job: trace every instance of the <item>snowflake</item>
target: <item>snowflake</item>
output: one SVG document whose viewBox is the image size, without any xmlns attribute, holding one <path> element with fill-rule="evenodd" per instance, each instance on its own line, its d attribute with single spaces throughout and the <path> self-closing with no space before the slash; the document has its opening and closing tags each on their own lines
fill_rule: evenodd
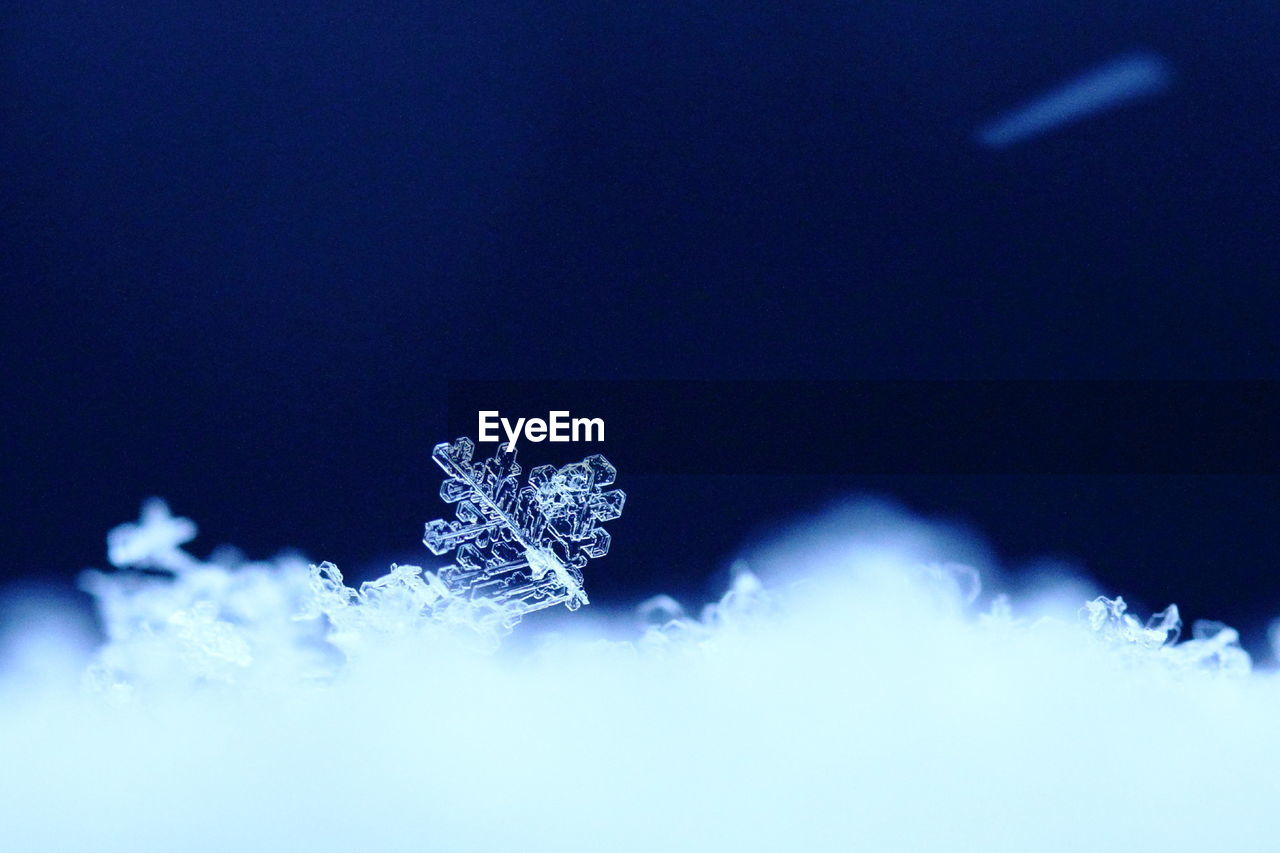
<svg viewBox="0 0 1280 853">
<path fill-rule="evenodd" d="M 437 520 L 427 523 L 423 543 L 437 556 L 456 550 L 453 563 L 438 574 L 452 590 L 528 613 L 563 603 L 571 611 L 588 602 L 581 573 L 588 560 L 606 555 L 612 539 L 600 524 L 620 517 L 626 496 L 620 489 L 603 490 L 614 483 L 617 470 L 599 453 L 559 468 L 549 465 L 533 468 L 522 485 L 514 447 L 501 443 L 491 459 L 473 463 L 474 443 L 466 437 L 436 446 L 432 456 L 448 476 L 440 488 L 441 499 L 457 505 L 455 521 Z"/>
</svg>

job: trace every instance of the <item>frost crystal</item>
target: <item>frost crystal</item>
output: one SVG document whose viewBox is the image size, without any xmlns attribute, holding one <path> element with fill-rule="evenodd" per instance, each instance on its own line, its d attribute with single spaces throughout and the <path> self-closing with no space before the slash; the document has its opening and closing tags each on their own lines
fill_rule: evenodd
<svg viewBox="0 0 1280 853">
<path fill-rule="evenodd" d="M 108 533 L 108 560 L 117 568 L 153 569 L 178 573 L 199 567 L 199 563 L 180 547 L 195 538 L 197 530 L 191 519 L 174 517 L 165 501 L 154 498 L 144 502 L 139 522 L 121 524 Z"/>
<path fill-rule="evenodd" d="M 507 443 L 499 444 L 495 456 L 483 462 L 473 462 L 474 443 L 464 437 L 435 446 L 432 456 L 448 476 L 440 488 L 441 499 L 457 505 L 455 521 L 437 520 L 427 523 L 423 542 L 436 556 L 455 550 L 455 563 L 440 570 L 439 577 L 454 593 L 490 601 L 518 616 L 562 603 L 571 611 L 588 602 L 581 573 L 589 559 L 606 555 L 612 538 L 600 525 L 621 515 L 626 495 L 619 489 L 602 490 L 615 482 L 616 470 L 601 454 L 558 468 L 548 465 L 533 468 L 522 486 L 515 448 Z"/>
<path fill-rule="evenodd" d="M 1252 664 L 1250 656 L 1240 647 L 1238 632 L 1223 623 L 1209 620 L 1197 620 L 1192 627 L 1192 639 L 1178 644 L 1183 625 L 1177 606 L 1172 605 L 1148 618 L 1145 624 L 1126 612 L 1127 606 L 1122 596 L 1112 599 L 1100 596 L 1084 605 L 1080 614 L 1097 636 L 1121 649 L 1143 649 L 1156 653 L 1178 669 L 1205 669 L 1235 676 L 1250 673 Z"/>
<path fill-rule="evenodd" d="M 1127 614 L 1127 603 L 1119 596 L 1113 600 L 1101 595 L 1085 604 L 1081 612 L 1092 630 L 1101 636 L 1119 643 L 1125 643 L 1153 649 L 1177 642 L 1181 629 L 1181 619 L 1177 606 L 1172 604 L 1164 610 L 1151 616 L 1144 624 L 1132 615 Z"/>
<path fill-rule="evenodd" d="M 347 660 L 430 640 L 488 652 L 528 612 L 563 603 L 573 610 L 588 600 L 582 588 L 582 569 L 589 559 L 606 554 L 611 538 L 599 525 L 620 515 L 625 497 L 620 490 L 602 491 L 614 482 L 615 469 L 599 454 L 560 468 L 545 466 L 533 469 L 522 486 L 514 449 L 502 444 L 493 459 L 472 463 L 473 444 L 465 438 L 435 447 L 434 458 L 448 474 L 440 495 L 457 506 L 457 521 L 428 523 L 424 542 L 437 555 L 456 549 L 455 562 L 437 573 L 408 565 L 392 565 L 390 573 L 351 589 L 333 563 L 310 564 L 292 555 L 253 563 L 227 548 L 202 561 L 183 548 L 198 532 L 193 521 L 173 515 L 163 500 L 147 500 L 137 522 L 120 525 L 108 534 L 108 555 L 115 572 L 86 571 L 81 586 L 95 597 L 107 637 L 86 677 L 90 686 L 112 697 L 130 701 L 137 686 L 270 685 L 300 676 L 307 681 L 333 678 Z"/>
<path fill-rule="evenodd" d="M 107 638 L 86 675 L 87 684 L 114 698 L 128 699 L 136 686 L 175 686 L 179 684 L 271 684 L 284 676 L 321 674 L 329 662 L 321 624 L 296 621 L 292 615 L 305 607 L 310 596 L 307 563 L 298 556 L 282 555 L 270 561 L 248 561 L 232 549 L 221 549 L 208 560 L 200 560 L 181 547 L 195 537 L 198 529 L 190 519 L 173 516 L 164 500 L 152 499 L 144 503 L 139 521 L 116 526 L 108 535 L 108 553 L 114 572 L 86 571 L 80 585 L 94 597 Z"/>
</svg>

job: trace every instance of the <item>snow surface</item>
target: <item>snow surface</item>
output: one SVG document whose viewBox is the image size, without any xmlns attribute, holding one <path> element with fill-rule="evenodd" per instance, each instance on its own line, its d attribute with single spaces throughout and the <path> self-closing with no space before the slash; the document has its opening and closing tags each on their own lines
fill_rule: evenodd
<svg viewBox="0 0 1280 853">
<path fill-rule="evenodd" d="M 8 602 L 0 702 L 0 849 L 16 851 L 1137 850 L 1273 850 L 1277 842 L 1280 685 L 1271 673 L 1252 669 L 1229 628 L 1209 622 L 1178 644 L 1176 609 L 1139 621 L 1116 599 L 1093 598 L 1086 581 L 1062 576 L 1007 596 L 980 587 L 1002 575 L 979 541 L 953 527 L 914 519 L 881 504 L 851 505 L 807 521 L 743 556 L 723 598 L 693 615 L 664 595 L 622 614 L 593 606 L 502 635 L 485 614 L 445 600 L 426 574 L 405 566 L 359 591 L 297 557 L 252 563 L 224 552 L 212 562 L 175 554 L 195 530 L 150 503 L 153 531 L 113 532 L 114 554 L 154 568 L 89 574 L 84 583 L 98 596 L 109 639 L 96 650 L 79 614 L 48 596 L 30 595 Z M 162 549 L 169 571 L 157 572 L 147 549 Z"/>
</svg>

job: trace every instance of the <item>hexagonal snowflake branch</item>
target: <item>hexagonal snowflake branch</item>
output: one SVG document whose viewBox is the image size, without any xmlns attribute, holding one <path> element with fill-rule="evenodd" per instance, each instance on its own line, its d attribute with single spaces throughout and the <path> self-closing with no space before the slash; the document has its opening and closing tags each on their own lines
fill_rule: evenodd
<svg viewBox="0 0 1280 853">
<path fill-rule="evenodd" d="M 440 488 L 441 499 L 457 505 L 455 521 L 437 520 L 427 523 L 423 542 L 437 556 L 455 550 L 455 563 L 438 573 L 453 590 L 489 599 L 523 614 L 562 603 L 572 610 L 586 603 L 582 571 L 589 559 L 606 555 L 611 539 L 600 524 L 621 516 L 626 494 L 618 489 L 603 491 L 615 481 L 616 469 L 599 453 L 562 467 L 547 465 L 533 468 L 522 485 L 514 447 L 501 443 L 491 459 L 473 462 L 475 444 L 467 437 L 435 446 L 432 456 L 448 476 Z"/>
</svg>

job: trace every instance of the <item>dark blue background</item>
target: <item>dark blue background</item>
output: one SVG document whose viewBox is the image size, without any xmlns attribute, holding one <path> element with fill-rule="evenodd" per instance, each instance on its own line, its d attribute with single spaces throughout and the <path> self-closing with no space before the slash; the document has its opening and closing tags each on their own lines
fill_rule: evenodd
<svg viewBox="0 0 1280 853">
<path fill-rule="evenodd" d="M 428 448 L 444 437 L 443 387 L 447 378 L 794 377 L 1275 377 L 1278 361 L 1280 14 L 1273 3 L 1133 2 L 777 2 L 93 3 L 48 1 L 0 11 L 0 167 L 4 221 L 0 341 L 6 387 L 0 573 L 65 580 L 102 557 L 102 534 L 156 492 L 202 524 L 204 546 L 231 540 L 258 556 L 290 544 L 364 575 L 385 558 L 421 559 L 420 523 L 441 513 Z M 884 489 L 918 508 L 975 522 L 1013 562 L 1041 553 L 1076 556 L 1111 590 L 1250 625 L 1280 609 L 1276 482 L 1261 478 L 889 477 L 770 481 L 636 479 L 608 561 L 588 581 L 598 601 L 666 588 L 703 596 L 705 579 L 754 531 L 855 489 Z M 1099 63 L 1137 48 L 1164 55 L 1178 76 L 1170 92 L 998 153 L 971 144 L 977 125 Z"/>
</svg>

